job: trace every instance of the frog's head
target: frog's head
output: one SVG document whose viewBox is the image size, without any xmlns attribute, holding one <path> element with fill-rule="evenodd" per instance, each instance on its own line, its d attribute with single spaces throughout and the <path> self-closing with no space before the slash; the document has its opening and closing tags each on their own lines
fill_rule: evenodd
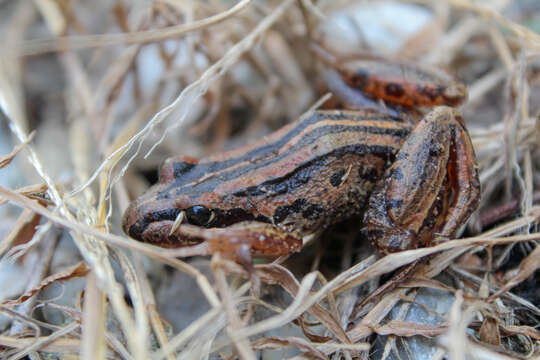
<svg viewBox="0 0 540 360">
<path fill-rule="evenodd" d="M 155 194 L 160 192 L 152 193 L 160 185 L 155 185 L 146 193 L 130 205 L 124 214 L 123 221 L 123 229 L 126 234 L 135 239 L 140 241 L 152 243 L 162 246 L 171 247 L 175 247 L 193 243 L 192 239 L 184 239 L 174 234 L 176 229 L 182 224 L 189 224 L 201 227 L 211 227 L 216 219 L 214 210 L 202 205 L 191 205 L 188 198 L 188 204 L 180 205 L 181 201 L 171 201 L 167 199 L 157 199 L 149 194 Z"/>
<path fill-rule="evenodd" d="M 180 224 L 189 224 L 202 227 L 211 227 L 215 225 L 216 218 L 213 204 L 215 200 L 210 193 L 195 197 L 190 195 L 188 187 L 180 186 L 177 181 L 178 171 L 174 172 L 178 162 L 167 160 L 160 169 L 160 177 L 159 182 L 151 187 L 141 196 L 131 203 L 124 213 L 122 224 L 124 232 L 136 240 L 171 247 L 181 246 L 193 242 L 189 239 L 181 239 L 173 234 Z"/>
</svg>

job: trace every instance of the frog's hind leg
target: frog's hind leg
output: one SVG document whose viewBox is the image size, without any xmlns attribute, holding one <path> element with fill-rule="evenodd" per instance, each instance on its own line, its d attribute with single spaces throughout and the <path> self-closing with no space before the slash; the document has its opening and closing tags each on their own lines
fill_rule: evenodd
<svg viewBox="0 0 540 360">
<path fill-rule="evenodd" d="M 474 152 L 470 139 L 463 125 L 463 121 L 458 111 L 448 107 L 439 107 L 426 116 L 415 128 L 398 153 L 393 164 L 386 172 L 382 180 L 371 196 L 364 220 L 368 237 L 383 254 L 426 246 L 435 238 L 446 239 L 453 237 L 457 231 L 466 221 L 478 205 L 480 189 Z M 404 267 L 408 276 L 416 268 L 417 262 Z M 391 279 L 394 287 L 399 283 Z"/>
<path fill-rule="evenodd" d="M 454 110 L 456 121 L 451 123 L 452 139 L 449 157 L 446 169 L 447 173 L 444 185 L 439 192 L 437 200 L 424 223 L 419 237 L 421 246 L 431 245 L 435 241 L 445 241 L 455 236 L 457 232 L 466 222 L 479 205 L 481 190 L 475 158 L 474 150 L 469 136 L 463 125 L 463 120 L 458 112 Z"/>
<path fill-rule="evenodd" d="M 388 169 L 370 197 L 364 221 L 368 232 L 368 237 L 383 254 L 415 248 L 419 245 L 419 232 L 433 205 L 436 201 L 440 190 L 443 186 L 447 171 L 447 164 L 450 156 L 451 130 L 447 124 L 440 120 L 440 115 L 435 109 L 416 126 L 400 149 L 392 166 Z"/>
<path fill-rule="evenodd" d="M 481 189 L 475 157 L 474 149 L 470 138 L 463 126 L 463 120 L 459 118 L 460 122 L 459 126 L 456 126 L 453 141 L 453 145 L 454 151 L 451 152 L 450 160 L 448 164 L 448 176 L 449 184 L 453 189 L 453 198 L 450 203 L 446 216 L 443 222 L 444 226 L 440 233 L 444 237 L 453 237 L 459 228 L 467 221 L 470 216 L 477 208 L 480 201 Z"/>
<path fill-rule="evenodd" d="M 457 110 L 447 107 L 439 107 L 426 116 L 415 128 L 398 153 L 392 166 L 386 171 L 384 178 L 371 195 L 365 218 L 365 224 L 368 231 L 368 236 L 382 253 L 387 253 L 405 250 L 427 245 L 435 236 L 452 237 L 478 205 L 480 187 L 476 167 L 474 151 L 469 137 L 463 126 L 461 116 Z"/>
</svg>

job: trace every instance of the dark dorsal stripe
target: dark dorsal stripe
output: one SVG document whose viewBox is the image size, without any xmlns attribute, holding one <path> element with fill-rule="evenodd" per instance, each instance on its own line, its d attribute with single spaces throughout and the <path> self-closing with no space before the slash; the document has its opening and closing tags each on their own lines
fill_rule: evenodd
<svg viewBox="0 0 540 360">
<path fill-rule="evenodd" d="M 308 182 L 321 166 L 323 166 L 334 158 L 340 158 L 347 154 L 371 154 L 382 158 L 387 163 L 393 161 L 396 149 L 390 147 L 378 145 L 355 144 L 341 147 L 334 150 L 326 154 L 313 158 L 299 166 L 292 172 L 280 177 L 267 180 L 258 185 L 240 189 L 232 194 L 237 197 L 244 197 L 264 195 L 267 194 L 271 196 L 294 191 Z M 339 176 L 341 178 L 345 174 L 346 170 L 343 169 Z"/>
<path fill-rule="evenodd" d="M 212 177 L 211 175 L 218 170 L 213 169 L 213 163 L 200 163 L 195 166 L 188 172 L 173 182 L 167 189 L 162 192 L 163 196 L 173 190 L 176 194 L 167 194 L 170 196 L 184 192 L 183 187 L 189 186 L 189 196 L 196 197 L 203 193 L 211 191 L 220 184 L 236 178 L 246 173 L 260 168 L 269 166 L 274 163 L 288 156 L 302 148 L 315 142 L 322 136 L 329 134 L 336 134 L 344 132 L 359 132 L 377 135 L 387 135 L 402 139 L 409 135 L 410 130 L 406 128 L 401 128 L 397 129 L 393 128 L 373 127 L 357 125 L 326 125 L 315 129 L 307 134 L 299 141 L 281 154 L 256 163 L 249 163 L 250 158 L 241 159 L 247 164 L 228 171 L 222 167 L 219 175 Z M 384 153 L 389 153 L 395 150 L 395 148 L 385 147 Z M 205 176 L 209 178 L 199 183 L 195 182 Z M 368 147 L 380 149 L 385 146 L 370 146 L 363 144 Z"/>
<path fill-rule="evenodd" d="M 243 162 L 248 162 L 258 158 L 264 158 L 273 151 L 282 147 L 308 127 L 321 121 L 337 121 L 341 120 L 360 121 L 383 121 L 402 122 L 402 120 L 385 115 L 377 112 L 369 113 L 356 114 L 345 112 L 331 112 L 317 111 L 305 117 L 287 133 L 273 142 L 254 148 L 246 153 L 230 159 L 212 162 L 202 162 L 194 166 L 190 165 L 188 171 L 183 162 L 175 163 L 175 174 L 183 174 L 175 181 L 174 186 L 179 187 L 195 182 L 202 176 L 209 174 L 223 171 L 236 165 Z M 363 127 L 364 131 L 374 134 L 383 134 L 386 129 L 389 136 L 391 131 L 403 132 L 403 129 L 387 129 L 376 127 Z M 319 136 L 325 130 L 319 130 Z"/>
<path fill-rule="evenodd" d="M 225 171 L 216 176 L 210 176 L 205 180 L 199 183 L 192 184 L 186 183 L 186 179 L 178 179 L 165 190 L 162 192 L 163 196 L 175 197 L 179 194 L 188 193 L 191 197 L 195 198 L 205 193 L 213 191 L 219 185 L 248 173 L 257 169 L 270 166 L 297 151 L 301 148 L 315 142 L 323 135 L 357 131 L 365 133 L 394 136 L 400 139 L 404 138 L 409 134 L 409 130 L 404 128 L 400 129 L 393 129 L 359 126 L 337 125 L 328 125 L 316 129 L 305 136 L 299 142 L 292 146 L 285 152 L 279 155 L 260 162 L 239 167 L 229 171 Z M 395 147 L 380 145 L 357 144 L 350 146 L 346 146 L 335 149 L 331 152 L 336 154 L 341 152 L 343 154 L 355 151 L 362 154 L 367 153 L 380 154 L 386 156 L 392 154 L 396 151 Z M 202 164 L 198 164 L 191 171 L 197 180 L 198 179 L 209 174 Z M 304 164 L 308 163 L 314 159 L 312 158 L 305 160 Z M 323 154 L 318 157 L 324 157 L 330 154 Z M 187 192 L 183 187 L 190 188 Z"/>
</svg>

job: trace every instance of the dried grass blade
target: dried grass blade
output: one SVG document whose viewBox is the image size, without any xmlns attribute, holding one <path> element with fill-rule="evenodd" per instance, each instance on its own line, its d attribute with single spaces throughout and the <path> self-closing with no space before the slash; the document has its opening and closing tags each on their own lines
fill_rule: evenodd
<svg viewBox="0 0 540 360">
<path fill-rule="evenodd" d="M 274 264 L 257 266 L 257 273 L 266 283 L 279 283 L 291 296 L 296 297 L 298 293 L 300 284 L 299 284 L 290 271 L 279 265 Z M 335 319 L 329 311 L 317 304 L 316 304 L 307 310 L 312 315 L 324 324 L 328 330 L 342 342 L 345 343 L 352 343 L 337 319 Z"/>
<path fill-rule="evenodd" d="M 490 296 L 489 299 L 491 301 L 498 297 L 523 281 L 535 273 L 536 270 L 540 268 L 540 246 L 536 246 L 532 253 L 529 254 L 521 263 L 519 267 L 518 273 L 510 280 L 499 290 Z"/>
<path fill-rule="evenodd" d="M 481 6 L 474 3 L 469 0 L 448 0 L 452 5 L 473 11 L 482 16 L 492 19 L 511 30 L 515 35 L 524 40 L 527 45 L 534 49 L 540 49 L 540 35 L 535 33 L 523 26 L 507 19 L 499 13 L 485 6 Z"/>
<path fill-rule="evenodd" d="M 31 342 L 22 348 L 21 346 L 22 350 L 13 356 L 8 359 L 10 360 L 16 360 L 21 359 L 28 355 L 31 352 L 47 348 L 49 344 L 53 343 L 79 328 L 79 324 L 74 322 L 70 324 L 48 336 L 35 339 L 27 339 Z M 69 339 L 77 343 L 80 341 L 71 339 Z M 25 339 L 16 339 L 20 341 Z"/>
<path fill-rule="evenodd" d="M 166 119 L 172 114 L 176 115 L 175 126 L 180 126 L 190 111 L 195 101 L 205 94 L 210 85 L 219 79 L 231 66 L 237 62 L 239 58 L 253 46 L 257 38 L 275 23 L 286 11 L 294 2 L 294 0 L 287 0 L 282 3 L 270 14 L 262 20 L 252 32 L 228 50 L 224 56 L 205 71 L 198 80 L 187 86 L 178 96 L 175 100 L 155 114 L 145 127 L 136 134 L 125 144 L 116 150 L 105 159 L 86 182 L 72 192 L 72 196 L 78 193 L 84 189 L 97 178 L 100 173 L 109 167 L 110 163 L 115 161 L 118 154 L 122 156 L 133 146 L 138 142 L 138 146 L 137 150 L 128 161 L 118 176 L 122 176 L 132 160 L 137 156 L 143 142 L 154 128 Z M 153 151 L 156 146 L 160 144 L 167 132 L 164 132 L 162 138 L 154 144 L 148 152 L 147 155 Z M 117 180 L 112 181 L 113 185 Z"/>
<path fill-rule="evenodd" d="M 60 37 L 44 40 L 32 40 L 24 42 L 22 46 L 21 53 L 23 56 L 36 55 L 50 52 L 54 52 L 115 45 L 119 45 L 138 44 L 161 41 L 182 36 L 189 32 L 222 22 L 230 17 L 240 11 L 249 4 L 252 0 L 242 0 L 228 10 L 210 17 L 190 23 L 173 26 L 163 29 L 117 34 Z"/>
<path fill-rule="evenodd" d="M 227 283 L 226 276 L 224 269 L 219 265 L 220 261 L 220 256 L 217 254 L 213 256 L 212 263 L 212 268 L 218 289 L 221 295 L 223 307 L 228 320 L 228 323 L 226 329 L 227 334 L 234 344 L 236 351 L 241 359 L 246 360 L 255 360 L 256 358 L 255 353 L 249 343 L 248 339 L 235 337 L 235 333 L 242 328 L 243 323 L 238 313 L 237 307 L 237 299 L 233 296 L 233 292 Z"/>
<path fill-rule="evenodd" d="M 302 313 L 321 297 L 324 288 L 318 291 L 317 296 L 309 297 L 310 290 L 314 285 L 316 278 L 316 273 L 310 273 L 304 277 L 300 285 L 298 293 L 289 307 L 285 309 L 282 313 L 266 319 L 254 324 L 238 330 L 233 336 L 237 339 L 246 338 L 266 331 L 280 327 L 297 317 Z"/>
<path fill-rule="evenodd" d="M 304 355 L 307 357 L 316 359 L 327 360 L 328 358 L 326 355 L 315 348 L 312 343 L 309 342 L 304 339 L 296 337 L 289 337 L 285 338 L 277 337 L 265 337 L 267 338 L 262 338 L 252 343 L 252 347 L 259 349 L 280 349 L 291 346 L 297 348 L 302 351 L 304 351 Z"/>
<path fill-rule="evenodd" d="M 423 248 L 395 253 L 387 255 L 365 270 L 358 271 L 355 266 L 340 275 L 340 281 L 330 281 L 335 286 L 333 294 L 337 294 L 351 288 L 358 286 L 375 277 L 392 271 L 400 267 L 408 264 L 422 257 L 428 256 L 439 252 L 459 248 L 463 248 L 474 245 L 496 245 L 517 242 L 531 241 L 540 239 L 540 233 L 533 233 L 535 234 L 508 236 L 503 238 L 475 237 L 448 241 L 432 247 Z"/>
<path fill-rule="evenodd" d="M 15 157 L 28 143 L 32 141 L 35 135 L 35 131 L 33 131 L 25 140 L 25 141 L 17 145 L 10 153 L 6 155 L 0 156 L 0 169 L 5 167 L 10 164 Z"/>
<path fill-rule="evenodd" d="M 507 325 L 503 324 L 498 324 L 501 328 L 502 332 L 502 334 L 506 336 L 511 335 L 518 335 L 518 334 L 526 336 L 536 340 L 540 340 L 540 331 L 532 327 L 528 326 Z"/>
<path fill-rule="evenodd" d="M 37 200 L 42 203 L 51 204 L 50 199 L 47 194 L 48 187 L 43 184 L 35 184 L 16 189 L 15 191 L 27 197 L 32 199 Z M 4 199 L 0 199 L 0 206 L 6 204 L 8 201 Z"/>
<path fill-rule="evenodd" d="M 90 272 L 86 280 L 84 296 L 84 304 L 82 318 L 82 328 L 81 347 L 80 351 L 82 360 L 100 359 L 103 358 L 107 348 L 105 340 L 106 306 L 106 302 L 104 294 L 98 287 L 95 272 Z"/>
<path fill-rule="evenodd" d="M 42 342 L 43 345 L 39 349 L 43 351 L 62 354 L 67 353 L 77 353 L 80 348 L 80 339 L 66 338 L 49 339 L 49 337 L 29 338 L 23 338 L 0 335 L 0 346 L 5 347 L 19 349 L 24 349 L 36 342 Z"/>
<path fill-rule="evenodd" d="M 15 192 L 0 186 L 0 196 L 14 203 L 30 209 L 46 217 L 55 224 L 60 225 L 77 233 L 93 236 L 108 243 L 138 252 L 159 260 L 180 270 L 196 278 L 198 284 L 212 306 L 219 306 L 219 301 L 207 279 L 196 269 L 190 265 L 179 260 L 170 258 L 166 250 L 124 238 L 120 236 L 100 231 L 90 226 L 74 221 L 67 220 L 53 213 L 46 208 Z"/>
<path fill-rule="evenodd" d="M 407 337 L 419 335 L 430 338 L 435 337 L 447 331 L 448 324 L 431 325 L 397 320 L 392 320 L 385 324 L 373 326 L 373 331 L 380 335 L 393 335 L 403 337 Z"/>
</svg>

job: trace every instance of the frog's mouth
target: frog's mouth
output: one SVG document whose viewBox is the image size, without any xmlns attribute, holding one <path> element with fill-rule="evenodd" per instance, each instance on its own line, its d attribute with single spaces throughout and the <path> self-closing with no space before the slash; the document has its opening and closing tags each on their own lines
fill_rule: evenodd
<svg viewBox="0 0 540 360">
<path fill-rule="evenodd" d="M 196 226 L 187 224 L 184 220 L 185 214 L 185 210 L 174 208 L 170 208 L 163 210 L 149 211 L 145 213 L 140 213 L 140 208 L 136 208 L 126 212 L 123 229 L 125 233 L 135 240 L 167 248 L 176 248 L 195 245 L 203 241 L 205 237 L 201 237 L 200 232 L 203 228 Z M 182 231 L 183 227 L 187 227 L 186 231 Z M 133 215 L 137 213 L 137 217 Z"/>
<path fill-rule="evenodd" d="M 171 206 L 166 206 L 161 202 L 156 203 L 156 201 L 135 201 L 125 211 L 122 223 L 123 225 L 123 231 L 132 238 L 140 241 L 144 241 L 143 234 L 150 224 L 154 223 L 158 223 L 166 221 L 174 221 L 178 216 L 181 210 L 169 204 Z"/>
</svg>

